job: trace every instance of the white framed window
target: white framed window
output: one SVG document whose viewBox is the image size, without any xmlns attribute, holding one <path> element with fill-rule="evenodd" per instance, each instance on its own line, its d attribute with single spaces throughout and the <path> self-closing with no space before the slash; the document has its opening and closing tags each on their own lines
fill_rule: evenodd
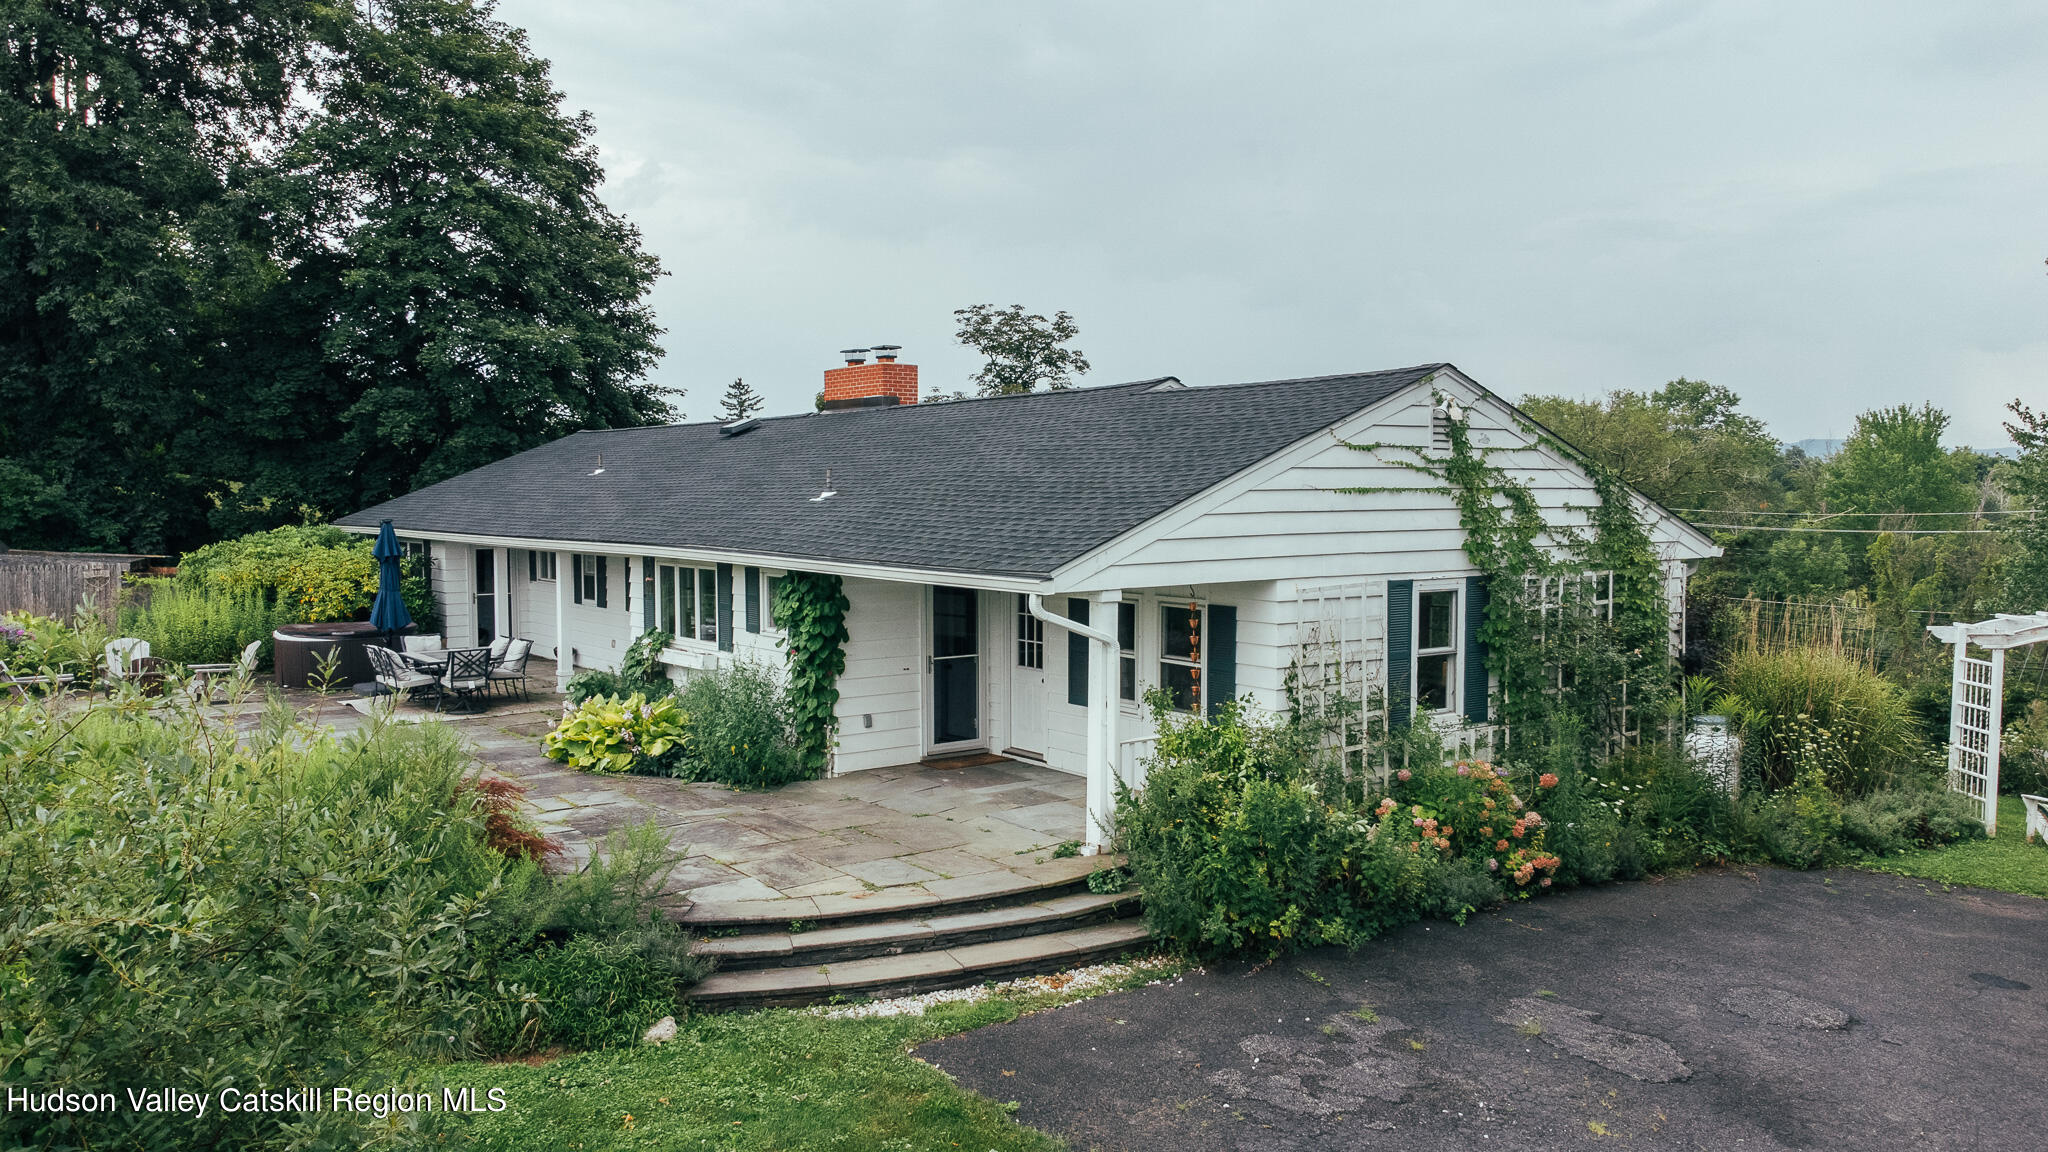
<svg viewBox="0 0 2048 1152">
<path fill-rule="evenodd" d="M 1431 713 L 1456 712 L 1459 706 L 1463 599 L 1459 584 L 1431 584 L 1418 582 L 1414 594 L 1413 700 L 1416 711 Z"/>
<path fill-rule="evenodd" d="M 557 554 L 551 551 L 529 550 L 527 554 L 528 562 L 528 582 L 555 582 L 557 578 Z"/>
<path fill-rule="evenodd" d="M 594 604 L 598 601 L 600 584 L 599 558 L 594 554 L 583 554 L 580 559 L 580 592 L 582 603 Z"/>
<path fill-rule="evenodd" d="M 1017 629 L 1016 652 L 1016 663 L 1018 667 L 1033 670 L 1042 670 L 1045 666 L 1045 623 L 1030 612 L 1028 596 L 1019 592 L 1016 596 Z"/>
<path fill-rule="evenodd" d="M 1135 705 L 1139 695 L 1136 632 L 1138 606 L 1134 603 L 1122 602 L 1117 605 L 1117 632 L 1119 652 L 1119 696 L 1122 701 Z"/>
<path fill-rule="evenodd" d="M 658 618 L 660 628 L 679 640 L 717 641 L 716 572 L 714 568 L 664 564 L 658 567 Z"/>
<path fill-rule="evenodd" d="M 402 538 L 400 541 L 403 557 L 407 559 L 418 558 L 425 560 L 431 560 L 431 547 L 429 541 L 423 540 Z"/>
<path fill-rule="evenodd" d="M 1161 603 L 1161 643 L 1158 667 L 1159 685 L 1167 694 L 1173 708 L 1181 712 L 1200 713 L 1205 703 L 1202 670 L 1205 607 L 1198 602 L 1191 601 L 1182 603 Z"/>
</svg>

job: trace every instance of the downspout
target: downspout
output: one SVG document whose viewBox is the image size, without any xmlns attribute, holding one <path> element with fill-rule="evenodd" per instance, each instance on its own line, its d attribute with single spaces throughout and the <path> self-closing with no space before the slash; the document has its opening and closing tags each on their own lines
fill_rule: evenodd
<svg viewBox="0 0 2048 1152">
<path fill-rule="evenodd" d="M 570 591 L 568 587 L 569 571 L 566 555 L 558 551 L 553 553 L 556 579 L 555 616 L 556 660 L 556 692 L 566 694 L 569 677 L 573 671 L 573 650 L 568 644 L 567 619 Z"/>
<path fill-rule="evenodd" d="M 1084 851 L 1091 855 L 1100 853 L 1110 838 L 1114 816 L 1114 799 L 1111 784 L 1115 772 L 1117 707 L 1116 664 L 1119 642 L 1113 625 L 1107 629 L 1082 623 L 1047 610 L 1041 594 L 1031 593 L 1026 596 L 1027 609 L 1036 619 L 1091 640 L 1089 722 L 1088 727 Z M 1090 603 L 1113 607 L 1121 598 L 1121 591 L 1091 593 Z"/>
</svg>

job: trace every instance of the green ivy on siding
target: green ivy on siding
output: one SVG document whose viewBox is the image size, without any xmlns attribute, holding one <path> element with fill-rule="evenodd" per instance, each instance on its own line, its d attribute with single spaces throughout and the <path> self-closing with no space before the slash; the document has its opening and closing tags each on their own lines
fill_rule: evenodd
<svg viewBox="0 0 2048 1152">
<path fill-rule="evenodd" d="M 782 579 L 774 607 L 774 624 L 787 635 L 788 682 L 787 691 L 792 709 L 798 752 L 806 769 L 815 777 L 824 774 L 837 727 L 836 706 L 840 695 L 836 683 L 846 664 L 844 646 L 850 637 L 844 621 L 849 605 L 840 576 L 791 571 Z"/>
<path fill-rule="evenodd" d="M 1489 594 L 1480 633 L 1497 687 L 1496 710 L 1515 743 L 1595 735 L 1611 747 L 1621 736 L 1623 704 L 1641 726 L 1660 718 L 1670 687 L 1668 612 L 1656 551 L 1627 487 L 1608 470 L 1533 425 L 1518 422 L 1524 432 L 1580 464 L 1592 479 L 1598 503 L 1586 510 L 1592 534 L 1546 522 L 1534 491 L 1492 461 L 1492 455 L 1521 447 L 1474 448 L 1464 421 L 1449 423 L 1450 452 L 1438 458 L 1412 445 L 1352 444 L 1348 446 L 1435 480 L 1430 487 L 1341 489 L 1354 494 L 1388 491 L 1429 491 L 1449 494 L 1458 506 L 1466 556 L 1486 579 Z M 1604 570 L 1615 576 L 1613 624 L 1592 619 L 1577 602 L 1582 590 L 1569 591 L 1564 609 L 1546 620 L 1528 578 L 1571 577 Z M 1553 679 L 1559 667 L 1570 670 L 1569 682 L 1559 689 Z"/>
</svg>

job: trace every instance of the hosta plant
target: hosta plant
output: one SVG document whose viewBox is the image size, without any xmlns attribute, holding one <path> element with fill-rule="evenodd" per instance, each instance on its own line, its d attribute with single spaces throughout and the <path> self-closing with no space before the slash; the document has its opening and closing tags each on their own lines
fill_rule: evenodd
<svg viewBox="0 0 2048 1152">
<path fill-rule="evenodd" d="M 561 722 L 543 738 L 543 754 L 583 770 L 608 773 L 637 772 L 664 772 L 666 763 L 681 754 L 689 743 L 688 718 L 672 697 L 650 700 L 637 692 L 629 696 L 594 695 L 569 711 Z"/>
</svg>

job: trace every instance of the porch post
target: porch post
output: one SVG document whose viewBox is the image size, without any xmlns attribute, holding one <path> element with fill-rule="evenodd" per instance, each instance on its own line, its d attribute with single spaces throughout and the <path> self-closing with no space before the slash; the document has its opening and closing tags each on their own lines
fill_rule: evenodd
<svg viewBox="0 0 2048 1152">
<path fill-rule="evenodd" d="M 556 692 L 566 693 L 568 680 L 572 672 L 572 650 L 569 644 L 566 629 L 567 607 L 570 593 L 569 584 L 570 564 L 566 555 L 558 551 L 554 553 L 556 581 L 555 607 L 556 667 Z"/>
<path fill-rule="evenodd" d="M 1091 620 L 1098 634 L 1090 637 L 1089 748 L 1085 846 L 1091 855 L 1106 850 L 1114 830 L 1115 798 L 1113 785 L 1118 769 L 1118 729 L 1117 606 L 1123 597 L 1120 589 L 1091 593 Z"/>
</svg>

